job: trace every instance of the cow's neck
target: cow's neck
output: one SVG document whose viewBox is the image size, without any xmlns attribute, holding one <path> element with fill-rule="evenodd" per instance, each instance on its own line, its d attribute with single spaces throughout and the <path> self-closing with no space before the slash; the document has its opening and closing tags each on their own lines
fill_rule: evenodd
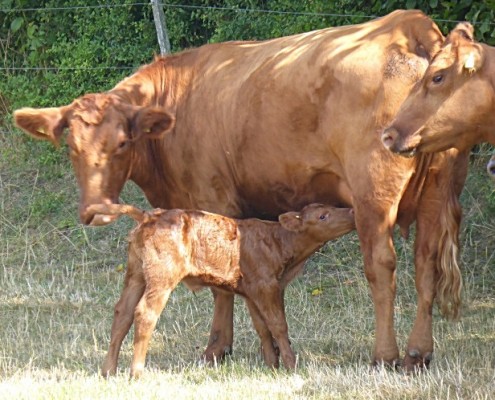
<svg viewBox="0 0 495 400">
<path fill-rule="evenodd" d="M 141 68 L 137 72 L 121 82 L 109 92 L 117 97 L 122 101 L 137 106 L 158 106 L 165 107 L 174 114 L 178 100 L 185 92 L 192 75 L 192 69 L 188 67 L 186 62 L 183 66 L 175 65 L 176 61 L 174 56 L 160 58 L 152 63 Z M 133 151 L 132 167 L 130 178 L 142 189 L 150 203 L 153 207 L 168 208 L 179 207 L 185 208 L 189 205 L 184 203 L 184 193 L 179 193 L 179 187 L 171 177 L 169 159 L 166 152 L 168 139 L 166 137 L 160 140 L 140 140 L 136 142 Z M 180 203 L 174 200 L 176 197 L 181 199 Z"/>
<path fill-rule="evenodd" d="M 129 178 L 139 186 L 152 206 L 166 209 L 178 207 L 174 199 L 179 189 L 175 183 L 171 178 L 169 162 L 163 150 L 163 145 L 162 140 L 142 140 L 137 142 L 133 151 L 132 170 Z"/>
<path fill-rule="evenodd" d="M 178 103 L 187 91 L 193 75 L 194 55 L 194 51 L 180 53 L 181 56 L 170 56 L 159 58 L 153 62 L 140 68 L 137 72 L 117 84 L 109 93 L 116 95 L 123 101 L 138 106 L 156 106 L 167 107 L 169 110 L 174 111 Z"/>
</svg>

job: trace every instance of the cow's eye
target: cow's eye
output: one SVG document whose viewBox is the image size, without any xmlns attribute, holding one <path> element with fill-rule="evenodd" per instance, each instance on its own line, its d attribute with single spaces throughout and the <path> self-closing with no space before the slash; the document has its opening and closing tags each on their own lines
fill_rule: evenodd
<svg viewBox="0 0 495 400">
<path fill-rule="evenodd" d="M 320 215 L 319 219 L 321 220 L 325 220 L 327 216 L 326 214 L 321 214 L 323 215 Z"/>
<path fill-rule="evenodd" d="M 121 149 L 125 147 L 127 145 L 128 141 L 126 140 L 121 142 L 120 142 L 118 146 L 119 149 Z"/>
<path fill-rule="evenodd" d="M 444 78 L 443 74 L 438 74 L 434 76 L 433 75 L 432 81 L 433 83 L 438 84 L 442 82 Z"/>
</svg>

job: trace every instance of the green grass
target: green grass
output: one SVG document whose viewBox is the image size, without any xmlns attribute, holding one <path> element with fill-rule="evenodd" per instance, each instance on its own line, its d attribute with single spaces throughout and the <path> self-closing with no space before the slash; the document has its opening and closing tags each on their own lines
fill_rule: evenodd
<svg viewBox="0 0 495 400">
<path fill-rule="evenodd" d="M 312 258 L 305 271 L 285 292 L 291 342 L 298 356 L 297 372 L 273 371 L 264 367 L 259 351 L 259 343 L 241 299 L 236 300 L 234 353 L 224 364 L 206 369 L 196 363 L 207 342 L 212 314 L 212 298 L 208 290 L 193 294 L 181 286 L 173 293 L 153 335 L 145 372 L 141 380 L 129 381 L 128 377 L 132 348 L 132 334 L 124 341 L 117 376 L 108 380 L 99 377 L 99 369 L 108 345 L 114 305 L 120 294 L 124 274 L 116 267 L 126 260 L 126 237 L 132 223 L 124 218 L 106 228 L 85 228 L 77 222 L 77 187 L 63 149 L 41 158 L 38 143 L 27 141 L 19 132 L 9 129 L 0 139 L 0 399 L 130 399 L 179 398 L 228 399 L 289 399 L 490 399 L 495 391 L 495 198 L 493 184 L 485 175 L 484 164 L 487 158 L 477 157 L 472 163 L 467 185 L 462 197 L 465 217 L 462 232 L 462 260 L 465 282 L 463 318 L 457 323 L 446 322 L 434 312 L 435 359 L 429 371 L 417 376 L 369 368 L 370 357 L 374 339 L 374 314 L 355 232 L 328 245 Z M 414 272 L 411 253 L 413 242 L 397 238 L 398 261 L 398 295 L 396 305 L 396 326 L 400 348 L 404 349 L 415 311 Z M 123 194 L 123 201 L 147 206 L 136 186 L 128 185 Z M 321 289 L 321 294 L 313 295 L 313 289 Z"/>
</svg>

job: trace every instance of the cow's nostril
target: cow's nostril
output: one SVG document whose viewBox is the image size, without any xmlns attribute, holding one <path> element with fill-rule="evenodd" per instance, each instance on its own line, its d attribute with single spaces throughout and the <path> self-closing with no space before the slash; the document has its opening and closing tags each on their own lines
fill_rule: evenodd
<svg viewBox="0 0 495 400">
<path fill-rule="evenodd" d="M 390 149 L 394 144 L 397 136 L 397 132 L 394 128 L 390 128 L 385 130 L 384 130 L 381 136 L 381 140 L 384 146 L 388 149 Z"/>
</svg>

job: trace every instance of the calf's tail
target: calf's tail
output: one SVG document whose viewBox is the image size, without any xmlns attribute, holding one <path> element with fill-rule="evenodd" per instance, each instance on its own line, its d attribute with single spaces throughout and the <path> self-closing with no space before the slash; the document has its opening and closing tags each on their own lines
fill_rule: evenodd
<svg viewBox="0 0 495 400">
<path fill-rule="evenodd" d="M 131 217 L 139 223 L 143 222 L 146 214 L 145 211 L 131 205 L 115 204 L 93 204 L 88 207 L 88 211 L 95 214 L 112 215 L 127 215 Z"/>
</svg>

